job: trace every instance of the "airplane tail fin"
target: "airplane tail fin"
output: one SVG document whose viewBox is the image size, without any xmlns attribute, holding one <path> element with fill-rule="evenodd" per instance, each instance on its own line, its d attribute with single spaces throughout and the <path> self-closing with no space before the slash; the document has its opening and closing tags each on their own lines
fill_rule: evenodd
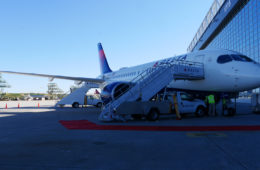
<svg viewBox="0 0 260 170">
<path fill-rule="evenodd" d="M 98 48 L 100 63 L 101 74 L 103 74 L 107 73 L 112 72 L 112 71 L 109 66 L 107 60 L 102 46 L 101 43 L 98 43 Z"/>
</svg>

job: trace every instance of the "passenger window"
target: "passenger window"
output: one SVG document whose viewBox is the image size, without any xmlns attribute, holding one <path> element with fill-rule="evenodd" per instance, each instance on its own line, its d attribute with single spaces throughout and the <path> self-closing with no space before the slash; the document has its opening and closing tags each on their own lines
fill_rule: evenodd
<svg viewBox="0 0 260 170">
<path fill-rule="evenodd" d="M 221 64 L 228 63 L 226 62 L 231 62 L 232 60 L 231 56 L 227 55 L 222 55 L 218 57 L 217 62 Z"/>
</svg>

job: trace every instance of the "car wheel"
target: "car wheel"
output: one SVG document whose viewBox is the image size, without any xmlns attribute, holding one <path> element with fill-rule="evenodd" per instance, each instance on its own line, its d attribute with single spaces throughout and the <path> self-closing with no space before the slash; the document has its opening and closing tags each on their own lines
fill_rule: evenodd
<svg viewBox="0 0 260 170">
<path fill-rule="evenodd" d="M 78 102 L 74 102 L 72 105 L 73 108 L 79 108 L 79 103 Z"/>
<path fill-rule="evenodd" d="M 203 106 L 199 106 L 196 110 L 195 114 L 197 117 L 201 117 L 205 115 L 205 108 Z"/>
<path fill-rule="evenodd" d="M 156 109 L 151 109 L 147 116 L 147 119 L 151 121 L 154 121 L 159 119 L 159 111 Z"/>
<path fill-rule="evenodd" d="M 99 104 L 98 102 L 96 106 L 99 108 L 103 107 L 102 106 L 102 103 L 100 101 Z"/>
</svg>

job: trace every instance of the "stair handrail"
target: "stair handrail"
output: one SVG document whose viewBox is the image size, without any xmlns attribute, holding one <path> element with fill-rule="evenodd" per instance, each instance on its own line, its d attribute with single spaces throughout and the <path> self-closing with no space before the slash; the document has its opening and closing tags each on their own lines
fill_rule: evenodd
<svg viewBox="0 0 260 170">
<path fill-rule="evenodd" d="M 141 79 L 144 79 L 148 77 L 153 73 L 160 68 L 166 68 L 163 70 L 167 70 L 165 69 L 169 67 L 172 66 L 168 64 L 170 64 L 169 62 L 166 66 L 166 63 L 160 62 L 162 63 L 157 63 L 159 64 L 154 67 L 151 67 L 147 68 L 142 72 L 140 73 L 128 83 L 131 85 L 124 91 L 126 92 L 121 94 L 116 98 L 118 99 L 122 96 L 127 92 L 130 92 L 132 97 L 132 95 L 133 95 L 130 90 L 131 89 L 137 84 L 133 82 L 137 82 Z M 115 100 L 111 100 L 110 102 L 105 105 L 107 106 L 111 105 L 114 101 Z M 125 87 L 126 86 L 122 86 L 122 87 L 119 88 L 121 89 Z"/>
</svg>

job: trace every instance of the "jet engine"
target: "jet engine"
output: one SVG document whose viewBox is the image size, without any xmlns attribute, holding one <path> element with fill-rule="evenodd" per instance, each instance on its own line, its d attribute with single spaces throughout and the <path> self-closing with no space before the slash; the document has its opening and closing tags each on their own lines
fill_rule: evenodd
<svg viewBox="0 0 260 170">
<path fill-rule="evenodd" d="M 114 100 L 115 100 L 125 93 L 130 87 L 132 84 L 133 83 L 125 82 L 112 82 L 114 83 L 107 84 L 102 90 L 101 94 L 101 98 L 104 104 L 106 104 L 111 101 Z"/>
</svg>

